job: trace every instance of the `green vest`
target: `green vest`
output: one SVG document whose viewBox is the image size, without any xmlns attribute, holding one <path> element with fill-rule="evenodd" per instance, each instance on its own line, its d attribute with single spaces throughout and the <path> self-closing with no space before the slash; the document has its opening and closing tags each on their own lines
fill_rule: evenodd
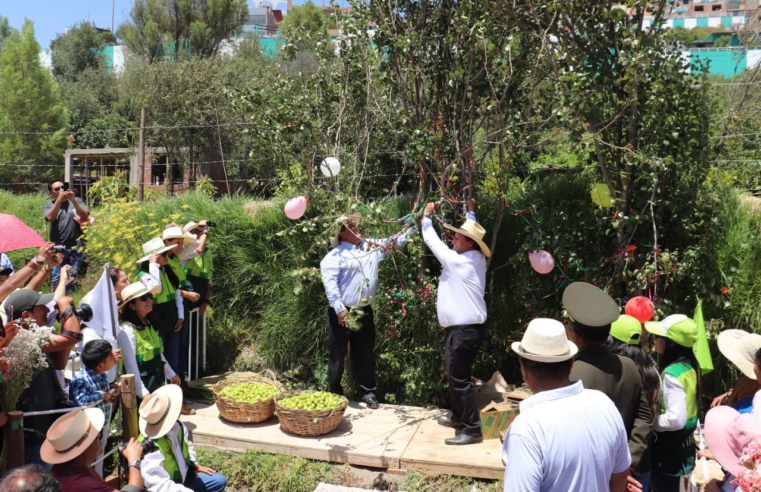
<svg viewBox="0 0 761 492">
<path fill-rule="evenodd" d="M 684 428 L 674 431 L 657 432 L 653 448 L 653 471 L 670 476 L 682 476 L 691 473 L 694 468 L 696 452 L 694 436 L 694 432 L 697 425 L 698 411 L 696 396 L 697 390 L 697 372 L 687 360 L 669 365 L 661 374 L 662 380 L 667 374 L 677 379 L 685 390 L 687 413 L 687 420 Z M 661 396 L 661 414 L 666 413 L 665 405 Z"/>
<path fill-rule="evenodd" d="M 213 257 L 211 252 L 208 249 L 199 255 L 189 260 L 186 265 L 184 271 L 187 277 L 195 277 L 207 280 L 211 280 L 213 271 Z"/>
<path fill-rule="evenodd" d="M 161 355 L 163 351 L 163 346 L 160 338 L 157 332 L 150 324 L 142 330 L 137 328 L 129 322 L 123 323 L 129 325 L 134 331 L 136 342 L 135 354 L 141 379 L 150 393 L 165 385 L 164 365 Z"/>
<path fill-rule="evenodd" d="M 161 291 L 153 297 L 153 312 L 157 322 L 156 331 L 160 334 L 164 334 L 173 331 L 178 318 L 177 308 L 175 303 L 177 295 L 176 290 L 172 285 L 166 272 L 165 267 L 160 270 Z M 148 275 L 148 272 L 140 271 L 137 277 L 138 281 L 144 275 Z"/>
<path fill-rule="evenodd" d="M 164 468 L 168 473 L 174 482 L 181 485 L 183 484 L 183 479 L 179 467 L 178 462 L 175 456 L 170 439 L 165 436 L 158 439 L 151 440 L 154 446 L 158 448 L 164 459 Z M 188 468 L 188 473 L 193 473 L 197 465 L 191 460 L 187 442 L 184 436 L 184 427 L 182 423 L 178 422 L 179 425 L 178 440 L 182 448 L 183 457 Z M 142 433 L 137 441 L 142 442 L 147 439 Z"/>
<path fill-rule="evenodd" d="M 176 299 L 176 289 L 172 286 L 168 276 L 162 267 L 160 271 L 161 292 L 153 296 L 153 302 L 154 306 L 157 304 L 164 304 L 170 302 L 174 302 Z M 136 281 L 140 281 L 140 278 L 144 275 L 149 275 L 149 272 L 140 271 L 137 275 Z"/>
<path fill-rule="evenodd" d="M 168 266 L 173 270 L 177 277 L 179 281 L 179 290 L 188 290 L 187 287 L 188 284 L 184 269 L 178 261 L 171 257 L 167 257 Z"/>
</svg>

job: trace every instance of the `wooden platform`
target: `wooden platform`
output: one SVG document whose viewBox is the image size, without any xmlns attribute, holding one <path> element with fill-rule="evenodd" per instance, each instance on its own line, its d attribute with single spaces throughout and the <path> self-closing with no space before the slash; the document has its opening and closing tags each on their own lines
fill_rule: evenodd
<svg viewBox="0 0 761 492">
<path fill-rule="evenodd" d="M 415 407 L 384 405 L 375 410 L 367 409 L 364 404 L 351 402 L 342 422 L 334 432 L 320 437 L 303 437 L 289 434 L 281 430 L 276 416 L 261 424 L 234 424 L 221 419 L 215 405 L 193 404 L 198 413 L 193 416 L 183 416 L 182 420 L 192 434 L 192 440 L 196 446 L 232 451 L 252 449 L 273 453 L 294 455 L 312 459 L 387 469 L 428 472 L 491 479 L 503 478 L 504 470 L 501 460 L 501 444 L 499 439 L 486 440 L 482 443 L 460 447 L 444 445 L 444 439 L 455 435 L 454 429 L 439 425 L 436 420 L 448 415 L 445 410 L 429 410 Z"/>
</svg>

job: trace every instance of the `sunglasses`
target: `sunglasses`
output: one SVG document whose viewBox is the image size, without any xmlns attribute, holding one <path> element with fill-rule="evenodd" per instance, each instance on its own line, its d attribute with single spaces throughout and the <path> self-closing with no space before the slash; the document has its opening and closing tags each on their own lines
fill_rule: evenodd
<svg viewBox="0 0 761 492">
<path fill-rule="evenodd" d="M 143 295 L 138 298 L 141 301 L 146 301 L 150 299 L 151 301 L 153 298 L 153 294 L 149 293 Z"/>
<path fill-rule="evenodd" d="M 53 188 L 53 191 L 57 192 L 63 189 L 64 187 L 62 186 L 57 187 Z"/>
<path fill-rule="evenodd" d="M 167 258 L 168 254 L 168 251 L 166 251 L 164 252 L 159 254 L 158 256 L 162 257 Z"/>
</svg>

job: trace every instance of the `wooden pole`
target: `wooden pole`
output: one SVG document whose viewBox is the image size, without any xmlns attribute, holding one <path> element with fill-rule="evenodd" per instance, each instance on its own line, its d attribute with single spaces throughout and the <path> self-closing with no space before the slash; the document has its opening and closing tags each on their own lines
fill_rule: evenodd
<svg viewBox="0 0 761 492">
<path fill-rule="evenodd" d="M 7 456 L 7 470 L 10 471 L 12 469 L 24 466 L 24 451 L 23 418 L 23 412 L 19 411 L 12 411 L 7 414 L 6 432 L 7 432 L 6 446 L 8 447 Z"/>
<path fill-rule="evenodd" d="M 145 149 L 145 141 L 144 137 L 146 117 L 146 109 L 144 106 L 141 110 L 141 118 L 139 138 L 138 166 L 139 174 L 138 201 L 142 203 L 144 200 L 144 171 Z"/>
<path fill-rule="evenodd" d="M 131 437 L 137 439 L 139 434 L 138 421 L 138 413 L 137 398 L 135 388 L 135 376 L 130 374 L 120 376 L 120 394 L 122 409 L 123 442 L 128 442 Z"/>
</svg>

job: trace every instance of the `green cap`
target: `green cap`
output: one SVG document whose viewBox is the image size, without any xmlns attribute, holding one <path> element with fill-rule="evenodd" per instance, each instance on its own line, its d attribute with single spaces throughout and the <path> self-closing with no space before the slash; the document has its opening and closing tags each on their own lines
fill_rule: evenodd
<svg viewBox="0 0 761 492">
<path fill-rule="evenodd" d="M 668 338 L 680 345 L 686 347 L 692 347 L 695 343 L 697 339 L 698 333 L 697 325 L 693 320 L 682 314 L 675 314 L 664 318 L 662 322 L 652 321 L 645 323 L 645 329 L 649 332 L 654 335 Z"/>
<path fill-rule="evenodd" d="M 618 320 L 612 323 L 610 335 L 616 339 L 627 344 L 634 345 L 638 345 L 640 342 L 642 328 L 640 322 L 635 318 L 629 315 L 623 315 L 619 316 Z"/>
</svg>

